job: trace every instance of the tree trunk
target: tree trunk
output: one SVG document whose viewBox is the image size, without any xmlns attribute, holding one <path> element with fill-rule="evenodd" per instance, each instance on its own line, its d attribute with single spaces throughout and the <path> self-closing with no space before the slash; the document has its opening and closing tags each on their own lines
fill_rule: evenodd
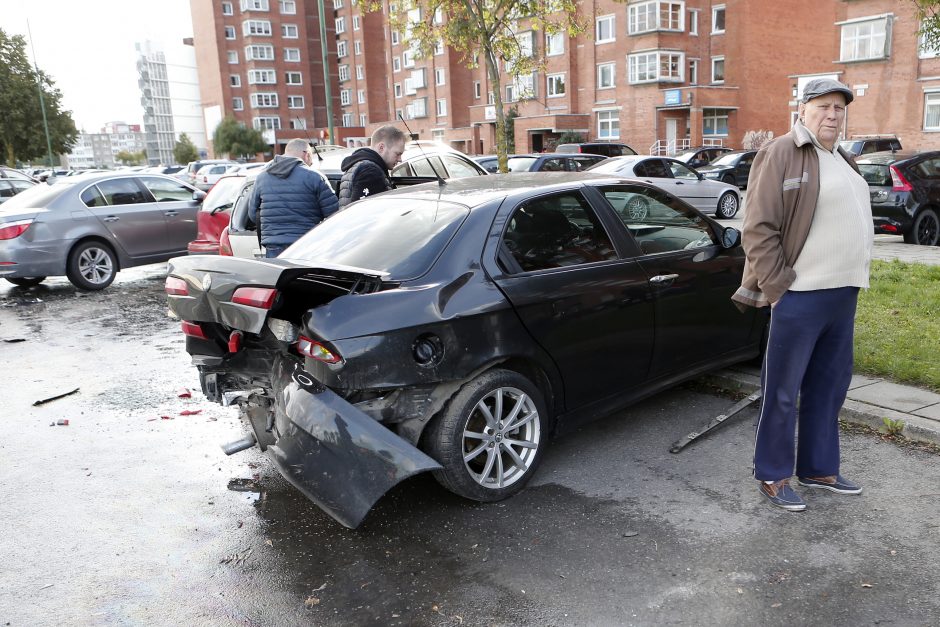
<svg viewBox="0 0 940 627">
<path fill-rule="evenodd" d="M 498 162 L 498 172 L 503 173 L 508 173 L 508 149 L 505 131 L 506 127 L 506 121 L 501 92 L 499 75 L 496 69 L 496 61 L 495 56 L 491 48 L 485 44 L 484 50 L 487 72 L 494 97 L 494 103 L 496 118 L 496 143 Z"/>
</svg>

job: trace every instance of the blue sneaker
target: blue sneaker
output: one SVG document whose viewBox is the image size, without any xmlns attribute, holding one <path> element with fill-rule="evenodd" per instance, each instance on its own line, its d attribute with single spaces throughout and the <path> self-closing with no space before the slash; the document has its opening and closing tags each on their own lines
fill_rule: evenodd
<svg viewBox="0 0 940 627">
<path fill-rule="evenodd" d="M 813 477 L 798 477 L 799 484 L 807 487 L 824 489 L 841 494 L 854 495 L 862 493 L 862 487 L 846 479 L 840 475 L 835 476 Z"/>
<path fill-rule="evenodd" d="M 789 485 L 789 479 L 784 479 L 770 484 L 760 481 L 760 492 L 774 505 L 789 511 L 803 511 L 807 507 L 802 499 Z"/>
</svg>

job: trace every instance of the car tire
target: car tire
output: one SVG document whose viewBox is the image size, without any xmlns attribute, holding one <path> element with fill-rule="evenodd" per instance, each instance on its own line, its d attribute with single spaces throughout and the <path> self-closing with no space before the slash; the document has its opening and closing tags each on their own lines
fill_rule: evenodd
<svg viewBox="0 0 940 627">
<path fill-rule="evenodd" d="M 463 386 L 429 428 L 426 441 L 429 454 L 443 466 L 433 474 L 443 487 L 460 496 L 480 502 L 490 502 L 502 500 L 520 491 L 533 475 L 547 448 L 550 420 L 540 389 L 519 373 L 504 369 L 492 369 L 481 374 Z"/>
<path fill-rule="evenodd" d="M 26 277 L 6 278 L 7 281 L 19 287 L 30 287 L 38 285 L 44 281 L 46 277 L 44 276 L 37 277 Z"/>
<path fill-rule="evenodd" d="M 113 251 L 107 244 L 93 240 L 84 242 L 73 248 L 69 255 L 66 268 L 66 274 L 70 282 L 81 290 L 94 291 L 104 289 L 112 283 L 118 271 L 117 260 Z"/>
<path fill-rule="evenodd" d="M 734 176 L 730 175 L 725 175 L 721 178 L 721 182 L 731 185 L 735 185 L 735 180 Z"/>
<path fill-rule="evenodd" d="M 637 220 L 643 220 L 647 218 L 649 214 L 650 205 L 649 200 L 641 195 L 635 194 L 626 202 L 625 207 L 627 218 L 632 221 Z"/>
<path fill-rule="evenodd" d="M 934 246 L 940 242 L 940 219 L 935 211 L 931 209 L 925 209 L 918 213 L 913 222 L 910 229 L 904 236 L 905 242 L 911 244 Z"/>
<path fill-rule="evenodd" d="M 716 211 L 716 216 L 720 218 L 727 219 L 733 218 L 737 214 L 739 207 L 739 201 L 737 195 L 733 192 L 729 191 L 722 194 L 719 199 Z"/>
</svg>

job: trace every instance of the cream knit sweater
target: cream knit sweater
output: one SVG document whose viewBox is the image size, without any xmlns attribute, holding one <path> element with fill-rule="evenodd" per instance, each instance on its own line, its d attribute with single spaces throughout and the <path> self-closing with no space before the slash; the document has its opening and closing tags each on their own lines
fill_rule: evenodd
<svg viewBox="0 0 940 627">
<path fill-rule="evenodd" d="M 805 291 L 853 286 L 864 288 L 869 287 L 869 273 L 874 235 L 868 184 L 854 170 L 837 151 L 823 149 L 814 136 L 814 145 L 819 158 L 819 174 L 820 188 L 814 218 L 805 244 L 793 267 L 797 277 L 789 289 L 796 291 Z"/>
</svg>

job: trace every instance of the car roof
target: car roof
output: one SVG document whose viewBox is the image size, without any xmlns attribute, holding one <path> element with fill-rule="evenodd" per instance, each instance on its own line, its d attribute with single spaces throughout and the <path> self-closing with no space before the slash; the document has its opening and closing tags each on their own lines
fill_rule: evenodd
<svg viewBox="0 0 940 627">
<path fill-rule="evenodd" d="M 880 151 L 866 154 L 856 158 L 856 164 L 867 164 L 890 165 L 901 161 L 905 161 L 917 157 L 921 157 L 940 156 L 940 151 L 914 152 L 902 152 Z"/>
<path fill-rule="evenodd" d="M 467 155 L 442 143 L 424 140 L 407 142 L 402 157 L 402 163 L 427 155 L 455 154 L 470 159 Z M 357 148 L 346 148 L 326 151 L 320 154 L 321 159 L 314 155 L 312 167 L 323 172 L 340 172 L 343 159 L 362 147 Z"/>
</svg>

